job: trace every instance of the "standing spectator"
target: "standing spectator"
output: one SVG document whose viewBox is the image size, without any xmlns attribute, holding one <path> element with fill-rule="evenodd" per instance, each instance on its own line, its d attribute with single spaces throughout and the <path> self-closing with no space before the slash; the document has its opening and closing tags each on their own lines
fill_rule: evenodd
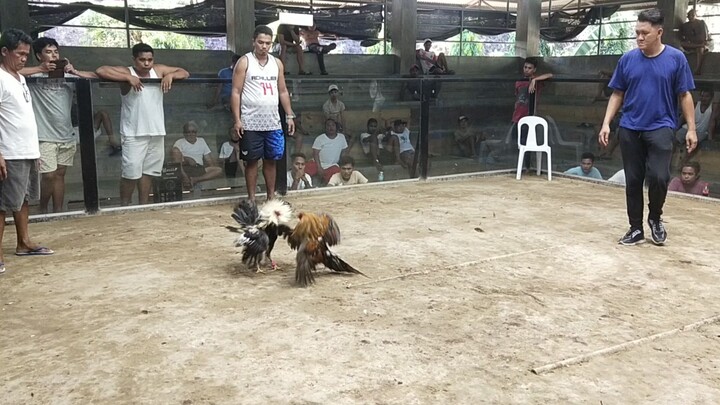
<svg viewBox="0 0 720 405">
<path fill-rule="evenodd" d="M 515 81 L 515 91 L 516 101 L 512 118 L 513 128 L 512 133 L 516 144 L 519 135 L 522 144 L 525 144 L 527 140 L 527 129 L 524 130 L 522 134 L 518 134 L 519 128 L 518 123 L 522 117 L 535 115 L 537 104 L 537 97 L 540 91 L 541 86 L 541 82 L 549 79 L 553 77 L 552 73 L 548 73 L 536 76 L 537 68 L 537 61 L 531 57 L 524 60 L 523 69 L 523 80 Z M 525 169 L 529 170 L 533 158 L 534 152 L 529 152 L 528 159 L 524 159 L 525 163 Z"/>
<path fill-rule="evenodd" d="M 336 49 L 337 45 L 333 43 L 326 45 L 320 45 L 319 38 L 322 34 L 317 29 L 315 25 L 314 25 L 302 31 L 301 34 L 309 51 L 317 55 L 318 64 L 321 71 L 321 75 L 328 75 L 324 61 L 324 55 Z"/>
<path fill-rule="evenodd" d="M 235 132 L 232 126 L 229 131 L 229 135 L 230 139 L 222 144 L 219 157 L 223 163 L 224 172 L 226 178 L 236 178 L 238 168 L 240 168 L 244 175 L 244 166 L 241 165 L 240 152 L 240 136 Z"/>
<path fill-rule="evenodd" d="M 259 159 L 263 159 L 263 172 L 268 200 L 274 198 L 276 179 L 276 161 L 283 158 L 285 141 L 280 119 L 278 106 L 279 102 L 285 111 L 289 135 L 294 134 L 295 127 L 294 122 L 295 115 L 292 110 L 289 93 L 286 86 L 283 63 L 268 53 L 272 45 L 272 31 L 268 26 L 261 25 L 255 28 L 253 36 L 253 50 L 241 57 L 234 72 L 231 100 L 231 109 L 234 120 L 234 130 L 241 139 L 241 155 L 246 162 L 245 175 L 248 199 L 254 202 L 257 183 Z"/>
<path fill-rule="evenodd" d="M 660 9 L 651 9 L 640 12 L 636 26 L 636 39 L 638 47 L 621 56 L 609 86 L 613 88 L 598 139 L 600 145 L 607 146 L 610 132 L 610 122 L 622 105 L 623 111 L 619 131 L 620 144 L 626 179 L 626 202 L 630 229 L 618 242 L 624 245 L 633 245 L 644 242 L 643 217 L 643 182 L 647 180 L 649 203 L 648 224 L 650 228 L 653 243 L 660 245 L 665 243 L 667 234 L 661 219 L 669 183 L 674 130 L 677 126 L 678 99 L 688 126 L 686 141 L 688 153 L 697 147 L 697 138 L 692 96 L 690 92 L 694 87 L 693 77 L 685 56 L 678 50 L 662 43 L 664 17 Z"/>
<path fill-rule="evenodd" d="M 444 53 L 440 53 L 436 57 L 435 53 L 430 50 L 432 46 L 432 41 L 429 39 L 425 39 L 423 43 L 423 49 L 416 50 L 416 57 L 418 60 L 424 74 L 442 75 L 449 74 L 454 74 L 454 71 L 450 70 Z"/>
<path fill-rule="evenodd" d="M 178 140 L 174 143 L 172 151 L 173 157 L 173 162 L 181 164 L 181 172 L 185 185 L 192 189 L 196 184 L 222 176 L 222 170 L 217 164 L 204 138 L 197 136 L 198 132 L 198 126 L 194 121 L 190 121 L 184 124 L 183 129 L 184 138 Z"/>
<path fill-rule="evenodd" d="M 230 98 L 232 87 L 231 81 L 224 83 L 220 83 L 218 84 L 212 100 L 207 106 L 208 109 L 212 108 L 219 103 L 228 111 L 230 107 Z M 241 55 L 233 54 L 230 66 L 222 69 L 218 72 L 218 78 L 223 79 L 232 80 L 234 67 L 240 58 Z"/>
<path fill-rule="evenodd" d="M 24 68 L 21 73 L 27 76 L 43 78 L 29 87 L 32 97 L 40 144 L 41 162 L 40 168 L 41 180 L 40 213 L 47 213 L 50 199 L 52 199 L 53 212 L 63 211 L 65 184 L 65 175 L 67 167 L 72 167 L 77 144 L 71 115 L 75 84 L 64 81 L 64 77 L 98 78 L 94 72 L 77 71 L 66 59 L 61 59 L 58 44 L 54 38 L 42 37 L 33 42 L 33 53 L 40 64 L 36 67 Z M 51 75 L 52 80 L 45 80 Z"/>
<path fill-rule="evenodd" d="M 693 161 L 683 164 L 681 171 L 681 176 L 673 178 L 670 182 L 668 187 L 668 191 L 672 191 L 696 195 L 700 195 L 709 196 L 709 183 L 700 180 L 700 163 Z"/>
<path fill-rule="evenodd" d="M 565 171 L 564 174 L 572 175 L 575 176 L 592 178 L 602 180 L 603 178 L 599 171 L 594 165 L 595 156 L 590 152 L 584 152 L 581 157 L 581 163 L 580 165 Z"/>
<path fill-rule="evenodd" d="M 327 119 L 325 127 L 326 131 L 317 137 L 312 145 L 314 161 L 307 165 L 306 172 L 312 176 L 317 175 L 322 178 L 323 185 L 327 183 L 332 175 L 341 171 L 338 165 L 340 159 L 345 153 L 348 147 L 344 134 L 338 133 L 336 122 L 332 119 Z"/>
<path fill-rule="evenodd" d="M 710 89 L 700 91 L 700 101 L 695 105 L 694 114 L 696 126 L 696 132 L 698 139 L 698 145 L 705 140 L 712 140 L 719 112 L 713 105 L 714 91 Z M 676 140 L 682 150 L 686 142 L 686 135 L 688 131 L 688 126 L 686 123 L 675 133 Z M 693 158 L 699 149 L 697 148 L 691 152 L 685 153 L 683 149 L 680 155 L 684 155 L 681 159 L 681 164 L 685 163 Z"/>
<path fill-rule="evenodd" d="M 160 177 L 165 156 L 164 138 L 166 133 L 165 128 L 163 97 L 171 88 L 174 80 L 180 80 L 189 77 L 189 73 L 184 69 L 155 63 L 153 47 L 140 42 L 132 47 L 133 65 L 128 67 L 120 66 L 103 66 L 97 69 L 96 74 L 103 79 L 124 82 L 120 87 L 122 100 L 120 126 L 122 149 L 122 174 L 120 186 L 120 197 L 121 205 L 129 205 L 136 186 L 138 190 L 138 200 L 140 204 L 147 204 L 154 177 Z M 143 83 L 141 79 L 162 79 L 160 84 L 150 83 Z"/>
<path fill-rule="evenodd" d="M 705 22 L 697 18 L 696 10 L 692 9 L 687 14 L 688 21 L 681 26 L 679 33 L 681 42 L 681 46 L 685 53 L 690 54 L 696 54 L 696 59 L 695 74 L 701 75 L 702 65 L 705 55 L 709 50 L 709 43 L 711 39 L 708 28 Z"/>
<path fill-rule="evenodd" d="M 310 175 L 305 172 L 306 158 L 303 153 L 295 153 L 291 155 L 292 161 L 292 168 L 287 173 L 287 188 L 290 190 L 300 190 L 313 187 Z"/>
<path fill-rule="evenodd" d="M 333 175 L 328 182 L 328 186 L 352 185 L 368 183 L 368 179 L 360 172 L 354 169 L 355 164 L 354 159 L 350 156 L 343 156 L 339 162 L 341 171 Z"/>
<path fill-rule="evenodd" d="M 0 245 L 4 234 L 7 211 L 12 212 L 17 234 L 16 255 L 48 255 L 54 253 L 50 249 L 36 245 L 30 240 L 28 227 L 29 219 L 29 210 L 28 199 L 39 199 L 39 184 L 37 166 L 40 155 L 36 121 L 31 102 L 31 96 L 24 77 L 18 72 L 24 67 L 30 54 L 32 39 L 22 31 L 15 29 L 8 29 L 0 37 L 0 51 L 2 55 L 2 62 L 0 66 Z M 0 273 L 5 272 L 5 262 L 2 249 L 0 249 Z"/>
<path fill-rule="evenodd" d="M 284 67 L 286 62 L 287 54 L 290 51 L 295 52 L 299 69 L 298 75 L 307 75 L 312 74 L 304 71 L 304 54 L 302 46 L 300 42 L 300 34 L 299 27 L 291 25 L 280 25 L 278 28 L 277 39 L 276 37 L 277 42 L 280 46 L 280 60 Z M 289 75 L 289 72 L 284 72 L 285 75 Z"/>
</svg>

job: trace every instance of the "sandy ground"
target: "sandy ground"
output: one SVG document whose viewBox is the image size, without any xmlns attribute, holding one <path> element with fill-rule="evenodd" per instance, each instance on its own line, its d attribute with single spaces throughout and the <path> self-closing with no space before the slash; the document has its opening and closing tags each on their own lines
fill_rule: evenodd
<svg viewBox="0 0 720 405">
<path fill-rule="evenodd" d="M 335 251 L 373 279 L 320 273 L 314 286 L 303 290 L 292 285 L 294 257 L 285 244 L 277 246 L 275 257 L 286 270 L 256 276 L 243 268 L 225 225 L 230 223 L 230 205 L 108 215 L 30 225 L 33 238 L 57 250 L 52 257 L 15 257 L 12 227 L 3 245 L 8 272 L 0 278 L 0 401 L 4 404 L 440 404 L 468 403 L 708 404 L 720 402 L 720 324 L 714 324 L 546 374 L 532 375 L 531 368 L 671 329 L 719 314 L 719 204 L 670 196 L 666 208 L 668 246 L 618 247 L 616 240 L 626 229 L 623 189 L 558 178 L 549 183 L 535 175 L 518 182 L 509 176 L 346 188 L 330 192 L 295 194 L 288 198 L 299 210 L 330 211 L 339 223 L 345 240 Z M 419 272 L 384 282 L 378 279 Z"/>
</svg>

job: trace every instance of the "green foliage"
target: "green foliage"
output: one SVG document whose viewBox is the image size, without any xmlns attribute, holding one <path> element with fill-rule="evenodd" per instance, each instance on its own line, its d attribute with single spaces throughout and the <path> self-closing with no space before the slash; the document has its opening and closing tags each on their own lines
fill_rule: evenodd
<svg viewBox="0 0 720 405">
<path fill-rule="evenodd" d="M 620 25 L 618 29 L 610 36 L 604 38 L 600 46 L 600 54 L 605 55 L 612 55 L 623 54 L 628 51 L 630 47 L 627 40 L 623 39 L 628 36 L 629 32 L 628 28 L 624 25 Z"/>
<path fill-rule="evenodd" d="M 547 41 L 541 38 L 540 41 L 539 49 L 540 55 L 544 57 L 553 56 L 553 50 Z"/>
<path fill-rule="evenodd" d="M 363 52 L 363 54 L 380 55 L 386 54 L 385 53 L 385 48 L 384 41 L 381 40 L 373 46 L 367 47 L 362 48 Z M 388 41 L 387 49 L 389 54 L 392 47 L 390 41 Z"/>
<path fill-rule="evenodd" d="M 462 44 L 456 43 L 452 45 L 449 53 L 453 56 L 484 56 L 485 54 L 484 44 L 479 42 L 474 32 L 464 30 L 459 36 L 453 37 L 454 40 L 462 40 Z"/>
</svg>

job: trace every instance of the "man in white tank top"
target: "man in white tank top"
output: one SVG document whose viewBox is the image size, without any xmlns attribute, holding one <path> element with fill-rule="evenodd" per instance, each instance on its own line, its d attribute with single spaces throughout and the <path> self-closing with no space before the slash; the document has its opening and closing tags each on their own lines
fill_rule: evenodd
<svg viewBox="0 0 720 405">
<path fill-rule="evenodd" d="M 184 69 L 154 63 L 154 51 L 149 45 L 141 43 L 132 47 L 133 59 L 133 66 L 128 67 L 118 66 L 102 66 L 95 71 L 102 79 L 125 82 L 121 87 L 122 103 L 120 129 L 122 149 L 122 174 L 120 186 L 121 205 L 129 205 L 135 188 L 138 187 L 138 199 L 140 204 L 148 204 L 153 177 L 160 177 L 164 161 L 165 148 L 164 144 L 165 126 L 163 103 L 163 94 L 169 91 L 174 80 L 180 80 L 189 77 L 189 73 Z M 143 83 L 141 79 L 162 79 L 160 83 Z"/>
<path fill-rule="evenodd" d="M 714 135 L 714 130 L 717 123 L 718 114 L 720 110 L 713 105 L 714 93 L 713 89 L 705 89 L 700 92 L 700 101 L 696 103 L 694 112 L 696 125 L 696 130 L 698 141 L 698 145 L 706 139 L 712 140 Z M 679 148 L 675 145 L 674 151 L 680 149 L 682 157 L 679 164 L 681 165 L 693 159 L 699 149 L 699 147 L 688 153 L 684 153 L 685 148 Z M 688 132 L 687 124 L 683 124 L 681 128 L 676 133 L 676 140 L 681 146 L 685 145 L 687 130 Z"/>
<path fill-rule="evenodd" d="M 259 160 L 263 158 L 263 174 L 265 179 L 267 199 L 272 199 L 275 193 L 276 173 L 276 162 L 283 157 L 285 142 L 279 115 L 278 100 L 286 114 L 289 135 L 294 134 L 294 116 L 284 77 L 284 68 L 281 61 L 269 54 L 272 43 L 273 32 L 268 26 L 256 26 L 253 37 L 253 51 L 241 57 L 234 69 L 232 91 L 230 101 L 234 122 L 233 129 L 241 139 L 240 151 L 241 158 L 247 162 L 245 172 L 248 200 L 254 201 L 257 182 Z"/>
</svg>

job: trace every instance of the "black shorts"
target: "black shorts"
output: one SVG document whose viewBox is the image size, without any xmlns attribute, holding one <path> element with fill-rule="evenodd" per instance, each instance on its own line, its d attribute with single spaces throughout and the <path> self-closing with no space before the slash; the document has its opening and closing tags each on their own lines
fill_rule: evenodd
<svg viewBox="0 0 720 405">
<path fill-rule="evenodd" d="M 284 133 L 281 129 L 271 131 L 244 131 L 241 140 L 241 149 L 240 154 L 242 159 L 246 161 L 252 161 L 264 159 L 271 160 L 278 160 L 282 159 L 285 147 Z"/>
</svg>

